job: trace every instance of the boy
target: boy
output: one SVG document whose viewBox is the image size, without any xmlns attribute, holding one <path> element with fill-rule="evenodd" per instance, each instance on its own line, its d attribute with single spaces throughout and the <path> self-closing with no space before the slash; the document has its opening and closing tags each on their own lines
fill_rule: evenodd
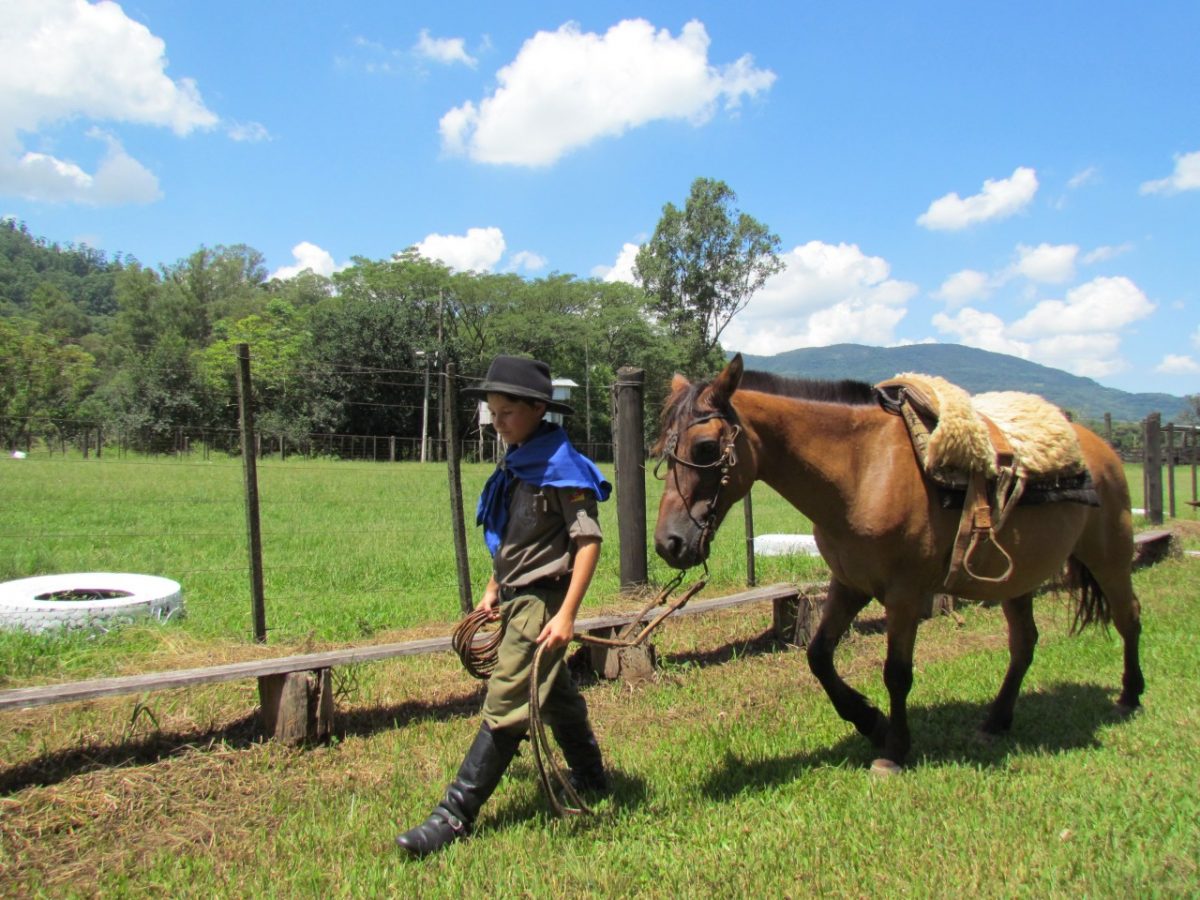
<svg viewBox="0 0 1200 900">
<path fill-rule="evenodd" d="M 493 558 L 493 573 L 478 605 L 500 620 L 503 631 L 496 667 L 489 680 L 481 727 L 457 774 L 427 820 L 396 838 L 397 844 L 413 856 L 423 857 L 470 833 L 481 806 L 494 791 L 529 727 L 530 668 L 539 644 L 545 645 L 539 694 L 543 715 L 566 759 L 573 788 L 602 793 L 609 786 L 600 751 L 588 719 L 586 704 L 567 670 L 564 657 L 574 632 L 575 618 L 598 562 L 602 537 L 597 517 L 597 502 L 607 499 L 612 488 L 592 462 L 573 448 L 562 427 L 542 420 L 547 411 L 571 413 L 570 407 L 553 399 L 548 365 L 541 361 L 500 355 L 491 363 L 485 381 L 461 393 L 487 399 L 496 432 L 510 449 L 483 489 L 476 515 Z"/>
</svg>

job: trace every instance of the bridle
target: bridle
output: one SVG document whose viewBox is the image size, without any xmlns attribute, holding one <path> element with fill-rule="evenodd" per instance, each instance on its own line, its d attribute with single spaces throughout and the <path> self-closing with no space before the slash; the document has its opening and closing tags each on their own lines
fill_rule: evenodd
<svg viewBox="0 0 1200 900">
<path fill-rule="evenodd" d="M 664 480 L 668 477 L 660 472 L 665 462 L 668 466 L 668 474 L 674 473 L 674 488 L 684 502 L 686 512 L 690 520 L 700 531 L 700 547 L 705 546 L 714 532 L 719 498 L 722 490 L 729 482 L 729 471 L 737 464 L 736 441 L 742 430 L 740 425 L 723 414 L 714 412 L 694 419 L 683 429 L 675 428 L 667 436 L 653 472 L 655 479 Z M 712 420 L 719 420 L 730 426 L 728 431 L 723 431 L 720 456 L 711 463 L 697 463 L 679 456 L 676 451 L 682 431 Z M 678 472 L 670 463 L 676 463 L 696 471 L 718 470 L 719 480 L 702 521 L 692 514 L 692 501 L 685 497 L 679 483 Z"/>
</svg>

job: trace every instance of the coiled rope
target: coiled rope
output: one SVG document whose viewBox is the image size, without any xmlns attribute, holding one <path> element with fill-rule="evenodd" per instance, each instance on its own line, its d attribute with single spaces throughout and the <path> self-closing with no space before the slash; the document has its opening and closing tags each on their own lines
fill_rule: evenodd
<svg viewBox="0 0 1200 900">
<path fill-rule="evenodd" d="M 573 787 L 554 758 L 543 721 L 538 687 L 541 681 L 540 670 L 545 644 L 540 644 L 535 652 L 531 666 L 529 706 L 530 712 L 530 734 L 534 763 L 542 789 L 553 812 L 560 817 L 587 814 L 592 812 Z M 571 640 L 583 643 L 621 649 L 637 647 L 670 615 L 682 607 L 707 584 L 707 568 L 704 576 L 668 605 L 667 599 L 683 580 L 682 572 L 643 607 L 617 637 L 612 639 L 576 632 Z M 479 633 L 484 626 L 498 621 L 481 607 L 463 618 L 453 632 L 451 642 L 465 669 L 475 678 L 486 680 L 495 668 L 503 632 L 501 628 L 480 638 Z M 644 621 L 651 610 L 665 603 L 666 607 L 632 638 L 633 631 Z M 556 781 L 567 802 L 563 804 L 554 788 Z"/>
</svg>

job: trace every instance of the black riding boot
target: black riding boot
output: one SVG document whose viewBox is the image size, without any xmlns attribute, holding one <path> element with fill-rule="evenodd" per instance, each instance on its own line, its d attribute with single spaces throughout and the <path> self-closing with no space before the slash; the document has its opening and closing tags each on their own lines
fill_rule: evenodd
<svg viewBox="0 0 1200 900">
<path fill-rule="evenodd" d="M 423 857 L 470 833 L 482 805 L 492 794 L 515 754 L 522 735 L 503 729 L 493 730 L 483 723 L 455 778 L 449 785 L 443 798 L 425 822 L 398 836 L 395 843 L 415 857 Z"/>
<path fill-rule="evenodd" d="M 610 788 L 599 745 L 589 723 L 585 721 L 570 726 L 551 723 L 551 730 L 562 751 L 569 769 L 568 780 L 577 793 L 595 796 L 607 794 Z"/>
</svg>

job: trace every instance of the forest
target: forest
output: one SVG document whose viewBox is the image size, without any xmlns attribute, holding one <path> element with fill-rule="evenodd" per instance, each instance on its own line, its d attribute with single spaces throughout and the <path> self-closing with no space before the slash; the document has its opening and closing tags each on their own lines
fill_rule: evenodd
<svg viewBox="0 0 1200 900">
<path fill-rule="evenodd" d="M 328 278 L 307 271 L 287 280 L 270 279 L 261 252 L 243 244 L 202 247 L 175 263 L 151 269 L 130 256 L 109 255 L 84 245 L 62 245 L 31 234 L 23 222 L 0 221 L 0 441 L 10 448 L 30 439 L 52 442 L 87 427 L 125 435 L 141 450 L 169 449 L 179 428 L 229 430 L 237 428 L 236 344 L 251 346 L 256 424 L 261 434 L 299 441 L 309 434 L 419 435 L 428 365 L 435 411 L 440 371 L 451 360 L 465 381 L 480 377 L 495 353 L 528 355 L 548 361 L 555 378 L 570 378 L 580 385 L 572 400 L 579 414 L 568 420 L 573 436 L 599 443 L 611 441 L 609 390 L 621 365 L 645 368 L 650 406 L 660 401 L 673 370 L 720 360 L 720 347 L 689 328 L 687 316 L 663 317 L 651 296 L 636 286 L 558 274 L 532 280 L 514 274 L 460 273 L 409 251 L 381 261 L 355 257 L 352 265 Z M 463 407 L 462 429 L 471 429 L 472 410 Z"/>
</svg>

